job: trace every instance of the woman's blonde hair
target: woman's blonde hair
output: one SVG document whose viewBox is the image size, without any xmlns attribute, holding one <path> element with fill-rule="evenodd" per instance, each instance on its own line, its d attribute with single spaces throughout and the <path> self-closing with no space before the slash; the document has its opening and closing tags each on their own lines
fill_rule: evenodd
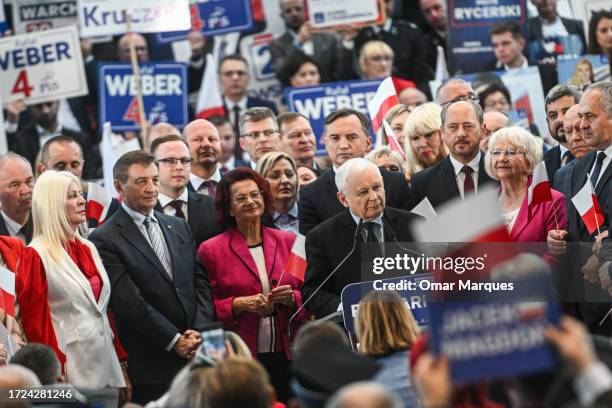
<svg viewBox="0 0 612 408">
<path fill-rule="evenodd" d="M 413 110 L 413 107 L 403 104 L 397 104 L 390 109 L 387 113 L 384 119 L 391 126 L 391 122 L 397 117 L 406 112 L 410 114 Z M 384 138 L 388 137 L 385 127 L 383 127 L 382 130 Z M 402 143 L 401 140 L 398 140 L 399 143 Z"/>
<path fill-rule="evenodd" d="M 579 66 L 583 65 L 587 65 L 589 68 L 591 73 L 590 78 L 591 82 L 593 82 L 593 66 L 589 60 L 585 59 L 581 59 L 576 63 L 574 71 L 572 75 L 572 77 L 569 82 L 569 84 L 579 87 L 582 90 L 585 84 L 581 83 L 581 81 L 579 77 L 578 70 Z"/>
<path fill-rule="evenodd" d="M 70 239 L 75 238 L 91 247 L 92 245 L 72 229 L 68 218 L 66 209 L 70 184 L 75 184 L 80 188 L 80 180 L 71 173 L 64 171 L 60 172 L 53 170 L 49 170 L 41 174 L 34 187 L 32 197 L 33 237 L 41 240 L 42 246 L 53 261 L 59 264 L 61 261 L 60 257 L 64 247 Z"/>
<path fill-rule="evenodd" d="M 410 348 L 419 335 L 419 329 L 407 305 L 397 292 L 386 290 L 373 290 L 360 301 L 356 326 L 357 337 L 359 338 L 359 351 L 370 356 L 378 356 L 387 354 L 394 351 L 404 350 Z"/>
<path fill-rule="evenodd" d="M 382 41 L 378 40 L 371 40 L 364 44 L 361 49 L 359 55 L 359 64 L 360 68 L 362 68 L 366 58 L 370 56 L 373 52 L 378 51 L 382 51 L 382 53 L 389 55 L 393 58 L 394 56 L 394 51 L 389 45 Z"/>
<path fill-rule="evenodd" d="M 441 116 L 442 108 L 436 103 L 430 103 L 421 104 L 413 110 L 407 119 L 403 131 L 403 142 L 409 168 L 411 175 L 424 169 L 424 164 L 419 159 L 417 154 L 412 148 L 410 141 L 410 137 L 415 134 L 422 135 L 433 132 L 439 131 L 441 138 L 442 127 Z M 449 153 L 448 148 L 445 143 L 441 139 L 442 154 L 445 159 Z"/>
<path fill-rule="evenodd" d="M 499 141 L 505 141 L 517 148 L 525 149 L 525 157 L 527 164 L 527 174 L 531 175 L 536 165 L 543 160 L 543 143 L 541 139 L 533 135 L 528 131 L 518 126 L 512 126 L 510 127 L 502 128 L 493 133 L 489 139 L 488 148 L 485 157 L 485 169 L 488 175 L 493 179 L 498 180 L 493 171 L 491 150 Z"/>
<path fill-rule="evenodd" d="M 270 152 L 263 155 L 257 162 L 256 166 L 256 170 L 265 178 L 267 177 L 272 167 L 280 160 L 284 159 L 288 161 L 291 165 L 295 173 L 297 173 L 297 166 L 294 159 L 286 153 L 282 152 Z"/>
</svg>

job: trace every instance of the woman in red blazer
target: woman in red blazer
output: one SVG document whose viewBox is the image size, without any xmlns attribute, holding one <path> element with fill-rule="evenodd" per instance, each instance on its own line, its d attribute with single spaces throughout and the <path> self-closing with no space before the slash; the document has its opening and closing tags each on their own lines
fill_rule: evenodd
<svg viewBox="0 0 612 408">
<path fill-rule="evenodd" d="M 200 259 L 207 271 L 214 295 L 214 304 L 217 317 L 224 325 L 225 329 L 237 332 L 270 373 L 272 383 L 275 387 L 280 401 L 286 401 L 289 394 L 289 367 L 290 353 L 288 335 L 288 323 L 290 316 L 301 306 L 300 281 L 288 273 L 283 272 L 295 238 L 295 234 L 262 226 L 261 219 L 265 212 L 272 210 L 268 182 L 256 172 L 247 168 L 238 168 L 225 174 L 217 186 L 216 199 L 217 221 L 228 228 L 226 232 L 202 243 L 198 251 Z M 300 321 L 307 317 L 305 310 L 293 320 L 291 330 L 295 333 Z"/>
<path fill-rule="evenodd" d="M 552 190 L 552 200 L 534 205 L 528 207 L 528 189 L 535 166 L 542 161 L 542 148 L 535 137 L 521 127 L 509 127 L 500 129 L 491 136 L 485 159 L 485 165 L 487 172 L 491 177 L 500 181 L 501 187 L 499 200 L 511 239 L 515 242 L 546 242 L 548 231 L 555 229 L 564 229 L 566 224 L 566 203 L 564 195 L 556 190 Z"/>
</svg>

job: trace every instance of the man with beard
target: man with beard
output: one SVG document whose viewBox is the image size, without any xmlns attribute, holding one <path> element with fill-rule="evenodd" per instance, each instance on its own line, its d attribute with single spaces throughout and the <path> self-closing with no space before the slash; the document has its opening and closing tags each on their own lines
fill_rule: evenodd
<svg viewBox="0 0 612 408">
<path fill-rule="evenodd" d="M 18 238 L 27 244 L 31 241 L 33 229 L 31 216 L 32 194 L 34 183 L 34 179 L 31 166 L 25 158 L 15 153 L 10 152 L 0 157 L 0 202 L 1 208 L 0 215 L 0 235 L 9 236 Z"/>
<path fill-rule="evenodd" d="M 575 158 L 569 149 L 564 126 L 564 116 L 570 107 L 579 103 L 582 92 L 575 86 L 559 84 L 552 88 L 548 93 L 545 102 L 546 116 L 550 134 L 559 144 L 559 145 L 551 149 L 544 154 L 544 159 L 549 180 L 553 180 L 557 170 L 573 160 Z"/>
<path fill-rule="evenodd" d="M 189 123 L 183 130 L 183 135 L 189 149 L 189 153 L 193 162 L 191 166 L 189 189 L 198 193 L 214 197 L 216 192 L 216 187 L 221 178 L 220 168 L 218 164 L 218 160 L 221 154 L 221 144 L 217 128 L 209 121 L 202 119 L 198 119 Z"/>
</svg>

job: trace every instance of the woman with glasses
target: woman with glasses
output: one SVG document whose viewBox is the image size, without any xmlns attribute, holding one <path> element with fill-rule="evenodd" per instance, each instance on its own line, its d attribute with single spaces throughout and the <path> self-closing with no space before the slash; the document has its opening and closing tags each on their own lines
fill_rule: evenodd
<svg viewBox="0 0 612 408">
<path fill-rule="evenodd" d="M 359 56 L 359 65 L 361 73 L 361 79 L 376 79 L 391 76 L 392 72 L 394 53 L 392 49 L 384 42 L 376 40 L 373 40 L 366 43 L 361 49 Z"/>
<path fill-rule="evenodd" d="M 554 229 L 565 229 L 566 219 L 566 205 L 565 198 L 562 193 L 552 189 L 552 200 L 534 205 L 528 207 L 528 189 L 535 166 L 542 161 L 542 149 L 540 140 L 521 127 L 510 127 L 500 129 L 491 136 L 485 158 L 485 167 L 488 174 L 493 178 L 499 181 L 501 186 L 499 200 L 506 226 L 512 240 L 516 242 L 546 242 L 548 231 Z"/>
<path fill-rule="evenodd" d="M 296 332 L 300 323 L 307 315 L 304 310 L 297 316 L 289 328 L 289 320 L 301 304 L 300 281 L 290 273 L 284 271 L 287 260 L 296 237 L 293 233 L 262 226 L 262 216 L 273 211 L 273 202 L 268 181 L 252 169 L 239 168 L 226 173 L 218 184 L 216 194 L 216 214 L 218 223 L 228 230 L 224 233 L 202 243 L 197 252 L 208 273 L 213 292 L 216 316 L 224 325 L 225 329 L 233 331 L 240 335 L 257 358 L 267 369 L 281 401 L 286 401 L 289 395 L 289 365 L 290 355 L 288 331 Z"/>
<path fill-rule="evenodd" d="M 296 234 L 299 234 L 298 211 L 297 199 L 298 193 L 298 183 L 297 168 L 295 162 L 290 156 L 285 153 L 279 152 L 270 152 L 261 157 L 257 163 L 257 171 L 269 182 L 273 209 L 271 221 L 267 223 L 279 229 L 292 232 Z"/>
</svg>

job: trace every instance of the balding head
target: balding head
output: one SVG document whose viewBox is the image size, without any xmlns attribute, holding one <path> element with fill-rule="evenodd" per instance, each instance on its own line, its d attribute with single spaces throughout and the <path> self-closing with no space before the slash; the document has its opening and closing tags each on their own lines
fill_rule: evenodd
<svg viewBox="0 0 612 408">
<path fill-rule="evenodd" d="M 487 151 L 489 138 L 493 133 L 502 128 L 509 126 L 510 120 L 508 116 L 500 112 L 496 111 L 490 111 L 483 114 L 484 128 L 483 137 L 480 143 L 480 151 Z"/>
<path fill-rule="evenodd" d="M 581 121 L 578 115 L 579 109 L 579 104 L 575 104 L 566 111 L 563 120 L 563 125 L 565 132 L 565 137 L 567 142 L 567 146 L 572 155 L 576 158 L 580 158 L 590 152 L 591 148 L 586 144 L 584 135 L 580 125 Z"/>
<path fill-rule="evenodd" d="M 476 102 L 478 99 L 470 83 L 462 79 L 451 79 L 439 87 L 436 93 L 436 98 L 439 104 L 443 105 L 449 102 L 463 98 L 463 100 L 471 99 Z"/>
<path fill-rule="evenodd" d="M 138 62 L 140 63 L 149 61 L 148 45 L 145 38 L 141 34 L 135 33 L 125 33 L 120 39 L 118 43 L 118 57 L 119 61 L 124 62 L 130 62 L 130 43 L 131 39 L 134 43 L 134 46 Z"/>
<path fill-rule="evenodd" d="M 149 150 L 150 150 L 150 147 L 154 140 L 164 136 L 181 136 L 180 131 L 174 126 L 168 123 L 160 122 L 151 127 L 148 135 L 147 142 Z"/>
<path fill-rule="evenodd" d="M 326 408 L 399 408 L 404 406 L 397 396 L 389 391 L 381 385 L 373 382 L 358 382 L 346 386 L 340 389 L 328 402 Z"/>
<path fill-rule="evenodd" d="M 189 147 L 190 156 L 193 160 L 191 172 L 202 177 L 198 172 L 204 170 L 214 170 L 221 155 L 221 144 L 219 134 L 217 128 L 209 121 L 202 119 L 198 119 L 189 123 L 183 130 L 183 136 Z"/>
</svg>

